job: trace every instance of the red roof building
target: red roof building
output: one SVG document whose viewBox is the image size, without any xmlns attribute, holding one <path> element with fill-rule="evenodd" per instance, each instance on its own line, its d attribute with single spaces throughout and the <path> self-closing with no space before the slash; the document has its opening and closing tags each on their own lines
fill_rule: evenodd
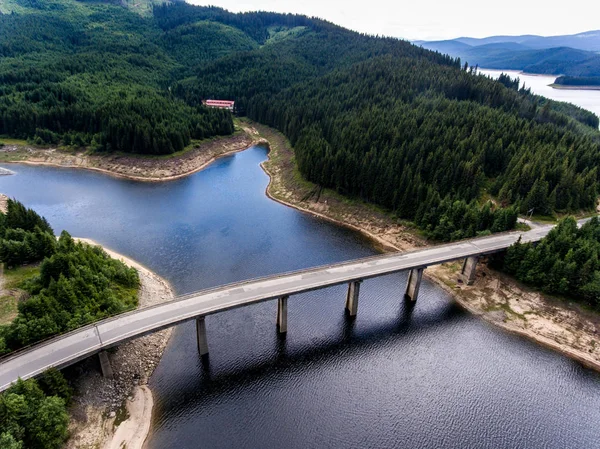
<svg viewBox="0 0 600 449">
<path fill-rule="evenodd" d="M 208 107 L 227 109 L 233 112 L 235 103 L 234 101 L 220 100 L 212 100 L 208 99 L 210 100 L 203 100 L 203 104 Z"/>
</svg>

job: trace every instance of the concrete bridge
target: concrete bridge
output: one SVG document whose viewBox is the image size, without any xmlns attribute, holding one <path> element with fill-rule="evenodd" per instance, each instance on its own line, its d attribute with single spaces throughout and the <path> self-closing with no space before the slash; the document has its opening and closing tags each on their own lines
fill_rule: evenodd
<svg viewBox="0 0 600 449">
<path fill-rule="evenodd" d="M 423 272 L 428 266 L 464 259 L 462 275 L 466 283 L 473 283 L 478 257 L 504 250 L 521 238 L 523 243 L 540 241 L 553 227 L 545 226 L 525 232 L 513 232 L 437 246 L 410 252 L 388 254 L 251 280 L 193 293 L 162 304 L 125 313 L 87 326 L 16 352 L 0 360 L 0 391 L 4 390 L 19 378 L 26 379 L 40 374 L 51 367 L 62 368 L 99 352 L 103 375 L 112 376 L 108 355 L 104 350 L 129 340 L 190 320 L 196 320 L 198 351 L 201 356 L 208 354 L 209 350 L 205 317 L 211 314 L 268 300 L 277 300 L 276 325 L 280 333 L 288 332 L 287 309 L 290 296 L 296 294 L 341 284 L 348 284 L 345 306 L 348 316 L 352 318 L 357 315 L 361 282 L 366 279 L 403 271 L 410 271 L 405 292 L 405 300 L 417 301 Z"/>
</svg>

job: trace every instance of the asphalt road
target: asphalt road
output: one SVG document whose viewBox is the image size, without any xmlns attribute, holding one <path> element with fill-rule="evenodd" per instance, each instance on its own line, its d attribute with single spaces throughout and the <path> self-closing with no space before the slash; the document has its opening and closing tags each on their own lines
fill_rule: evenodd
<svg viewBox="0 0 600 449">
<path fill-rule="evenodd" d="M 20 377 L 24 379 L 36 376 L 51 367 L 62 368 L 102 350 L 134 338 L 160 330 L 191 319 L 258 302 L 318 289 L 357 280 L 438 264 L 471 256 L 490 254 L 509 247 L 521 237 L 523 242 L 538 241 L 549 232 L 552 226 L 545 226 L 525 232 L 514 232 L 438 246 L 411 252 L 389 254 L 267 277 L 219 287 L 180 297 L 173 301 L 123 314 L 74 331 L 20 351 L 0 361 L 0 391 L 4 390 Z"/>
</svg>

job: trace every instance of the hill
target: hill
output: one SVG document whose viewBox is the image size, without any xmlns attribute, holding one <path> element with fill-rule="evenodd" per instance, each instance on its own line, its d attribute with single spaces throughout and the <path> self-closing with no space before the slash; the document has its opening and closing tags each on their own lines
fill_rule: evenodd
<svg viewBox="0 0 600 449">
<path fill-rule="evenodd" d="M 595 77 L 600 76 L 600 31 L 592 31 L 574 35 L 545 37 L 528 35 L 520 36 L 494 36 L 480 39 L 472 38 L 461 38 L 443 41 L 419 41 L 418 46 L 458 57 L 472 65 L 493 69 L 520 70 L 529 73 L 560 75 L 566 75 L 570 77 Z"/>
<path fill-rule="evenodd" d="M 458 41 L 423 42 L 422 47 L 460 58 L 470 64 L 491 69 L 520 70 L 527 73 L 558 75 L 565 75 L 576 77 L 600 76 L 600 54 L 566 47 L 561 47 L 537 50 L 529 48 L 520 43 L 508 42 L 487 44 L 475 46 L 470 46 Z"/>
<path fill-rule="evenodd" d="M 568 47 L 585 51 L 600 52 L 600 30 L 596 30 L 570 35 L 565 35 L 551 36 L 547 37 L 534 35 L 506 36 L 494 36 L 483 38 L 476 38 L 462 37 L 453 40 L 455 41 L 467 44 L 474 47 L 494 43 L 517 43 L 531 49 L 546 49 L 558 47 Z"/>
<path fill-rule="evenodd" d="M 163 35 L 150 18 L 146 19 L 118 5 L 68 0 L 9 0 L 15 2 L 18 13 L 0 15 L 0 134 L 29 139 L 36 143 L 88 146 L 101 150 L 161 154 L 182 150 L 191 140 L 232 133 L 233 129 L 231 117 L 222 111 L 189 106 L 164 92 L 178 68 L 177 55 L 169 56 L 166 51 L 173 37 Z M 248 48 L 248 43 L 229 36 L 229 30 L 210 30 L 216 41 L 221 33 L 231 39 L 227 44 L 230 51 Z M 215 57 L 221 47 L 216 44 L 204 50 L 204 57 Z M 185 36 L 178 36 L 178 41 L 185 45 Z M 190 55 L 192 62 L 201 56 Z M 193 30 L 198 35 L 204 30 Z"/>
<path fill-rule="evenodd" d="M 293 142 L 300 173 L 311 181 L 383 206 L 400 217 L 416 221 L 432 238 L 451 239 L 512 228 L 518 210 L 535 208 L 540 214 L 594 208 L 598 189 L 599 136 L 598 117 L 577 107 L 536 97 L 506 76 L 497 81 L 478 75 L 454 58 L 396 39 L 375 37 L 353 32 L 319 19 L 296 15 L 260 12 L 236 14 L 214 7 L 198 7 L 179 2 L 155 7 L 149 18 L 114 3 L 67 0 L 11 0 L 19 3 L 20 13 L 0 16 L 0 119 L 0 133 L 64 145 L 88 145 L 100 151 L 171 152 L 183 147 L 191 139 L 232 132 L 231 115 L 202 107 L 202 98 L 234 99 L 241 113 L 279 129 Z M 498 197 L 495 203 L 485 201 L 491 195 Z"/>
</svg>

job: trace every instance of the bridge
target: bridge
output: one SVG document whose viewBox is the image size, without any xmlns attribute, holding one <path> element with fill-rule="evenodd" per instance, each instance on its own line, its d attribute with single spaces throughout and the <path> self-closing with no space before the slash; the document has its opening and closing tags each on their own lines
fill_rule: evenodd
<svg viewBox="0 0 600 449">
<path fill-rule="evenodd" d="M 348 284 L 345 306 L 348 316 L 352 318 L 357 316 L 360 286 L 363 280 L 393 273 L 410 271 L 404 297 L 409 301 L 417 301 L 423 270 L 429 266 L 464 259 L 461 275 L 469 285 L 474 281 L 477 258 L 504 250 L 521 238 L 522 242 L 537 242 L 547 235 L 553 226 L 544 226 L 525 232 L 514 232 L 469 240 L 408 252 L 382 255 L 231 284 L 182 296 L 169 302 L 133 311 L 100 321 L 16 352 L 0 361 L 0 391 L 4 391 L 19 378 L 25 379 L 37 376 L 52 367 L 63 368 L 99 352 L 103 375 L 112 376 L 108 355 L 105 350 L 129 340 L 161 330 L 189 320 L 195 320 L 199 355 L 203 356 L 209 353 L 205 316 L 212 314 L 268 300 L 277 300 L 276 326 L 280 333 L 287 333 L 287 312 L 289 296 L 341 284 Z"/>
</svg>

